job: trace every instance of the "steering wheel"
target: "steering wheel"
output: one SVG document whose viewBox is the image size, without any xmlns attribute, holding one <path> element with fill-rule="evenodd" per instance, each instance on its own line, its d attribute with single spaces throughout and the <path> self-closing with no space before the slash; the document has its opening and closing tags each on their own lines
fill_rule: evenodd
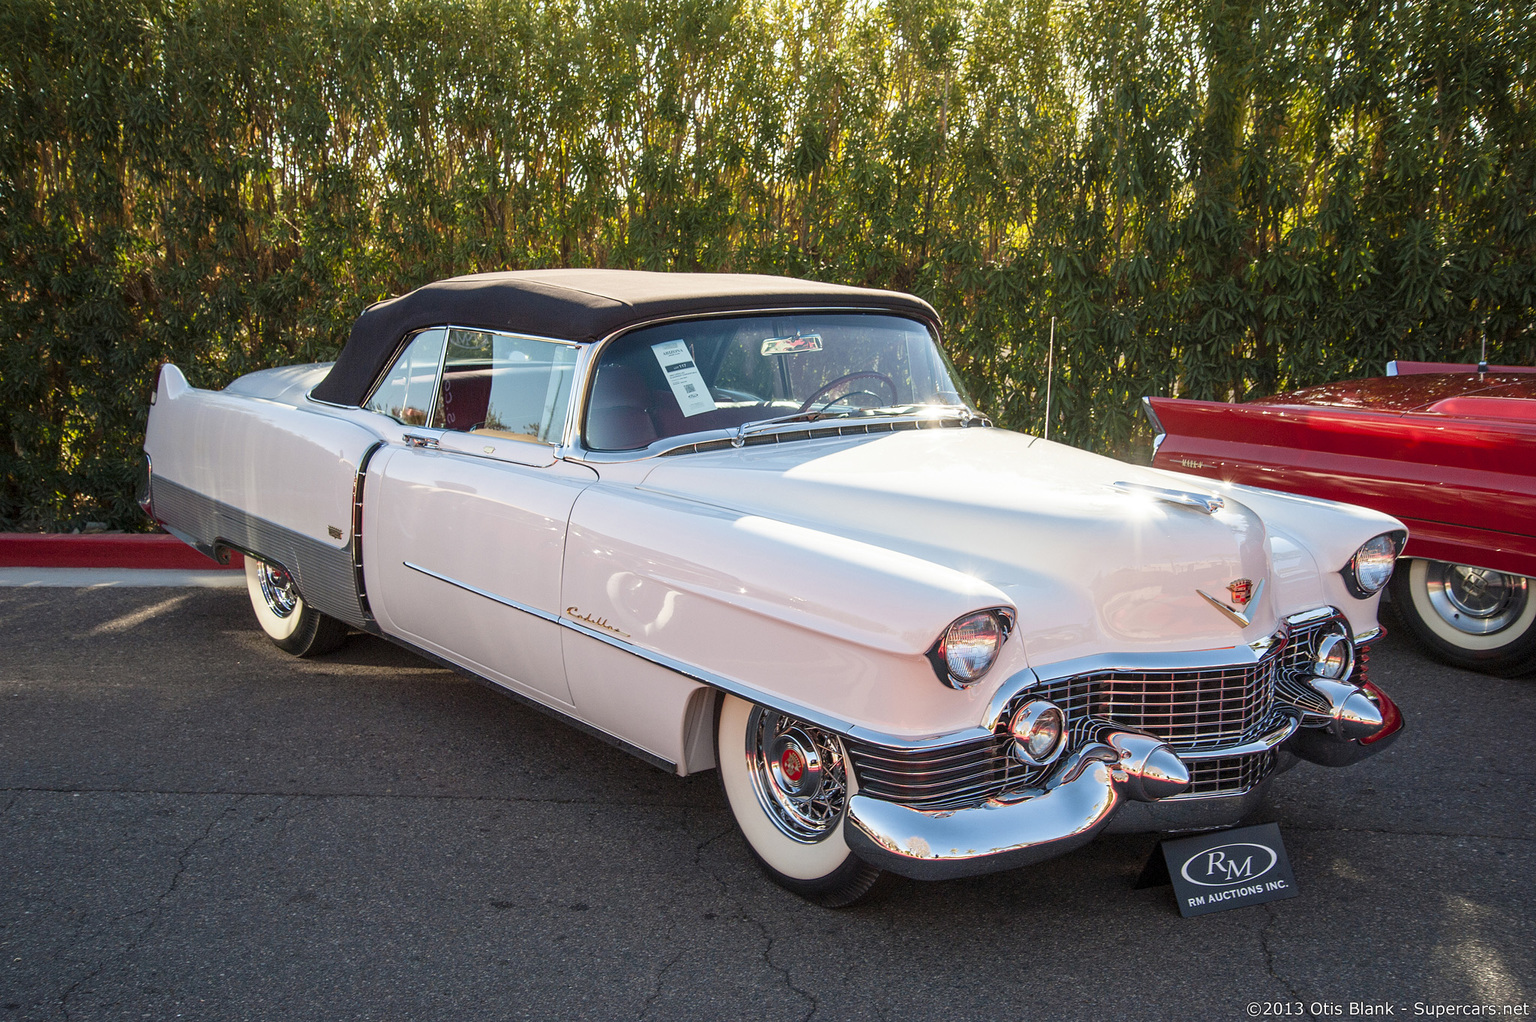
<svg viewBox="0 0 1536 1022">
<path fill-rule="evenodd" d="M 817 400 L 843 383 L 861 379 L 871 379 L 879 381 L 889 388 L 892 405 L 899 401 L 898 392 L 893 380 L 885 374 L 875 371 L 858 371 L 841 376 L 829 382 L 814 392 L 799 408 L 797 414 L 801 414 L 808 411 L 816 404 Z M 862 393 L 872 393 L 868 391 L 858 391 Z"/>
</svg>

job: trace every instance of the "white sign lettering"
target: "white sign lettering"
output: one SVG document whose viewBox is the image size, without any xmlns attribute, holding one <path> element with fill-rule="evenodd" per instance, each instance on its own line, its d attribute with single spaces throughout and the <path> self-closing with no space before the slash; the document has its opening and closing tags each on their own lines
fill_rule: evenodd
<svg viewBox="0 0 1536 1022">
<path fill-rule="evenodd" d="M 1184 879 L 1201 886 L 1214 887 L 1255 879 L 1267 873 L 1275 866 L 1278 857 L 1270 847 L 1254 843 L 1233 843 L 1202 851 L 1184 863 L 1180 871 Z"/>
</svg>

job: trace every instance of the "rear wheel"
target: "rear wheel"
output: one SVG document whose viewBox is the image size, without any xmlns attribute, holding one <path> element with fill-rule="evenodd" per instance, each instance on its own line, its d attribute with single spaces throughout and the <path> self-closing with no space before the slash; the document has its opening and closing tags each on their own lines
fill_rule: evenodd
<svg viewBox="0 0 1536 1022">
<path fill-rule="evenodd" d="M 259 624 L 270 639 L 280 648 L 297 656 L 308 657 L 327 653 L 339 647 L 346 638 L 348 628 L 345 624 L 306 605 L 288 571 L 280 566 L 247 556 L 245 562 L 248 593 Z"/>
<path fill-rule="evenodd" d="M 736 821 L 757 862 L 776 883 L 824 907 L 843 907 L 861 898 L 879 877 L 879 871 L 853 855 L 844 839 L 843 830 L 848 800 L 858 787 L 842 744 L 835 734 L 726 694 L 717 710 L 716 751 L 724 789 Z"/>
<path fill-rule="evenodd" d="M 1454 666 L 1505 677 L 1514 677 L 1536 671 L 1536 580 L 1520 575 L 1425 559 L 1413 559 L 1399 565 L 1391 582 L 1393 607 L 1409 631 L 1433 657 Z"/>
</svg>

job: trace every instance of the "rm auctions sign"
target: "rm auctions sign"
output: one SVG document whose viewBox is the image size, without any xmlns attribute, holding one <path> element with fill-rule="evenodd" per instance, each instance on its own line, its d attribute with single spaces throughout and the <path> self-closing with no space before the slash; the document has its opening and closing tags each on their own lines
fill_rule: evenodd
<svg viewBox="0 0 1536 1022">
<path fill-rule="evenodd" d="M 1270 823 L 1163 842 L 1161 847 L 1181 914 L 1186 917 L 1292 897 L 1297 895 L 1295 880 L 1276 824 Z"/>
</svg>

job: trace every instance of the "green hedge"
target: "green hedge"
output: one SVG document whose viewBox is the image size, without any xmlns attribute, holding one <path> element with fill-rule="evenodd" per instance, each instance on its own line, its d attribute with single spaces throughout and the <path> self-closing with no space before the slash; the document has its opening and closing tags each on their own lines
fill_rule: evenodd
<svg viewBox="0 0 1536 1022">
<path fill-rule="evenodd" d="M 1048 322 L 1058 317 L 1053 436 L 1091 448 L 1130 454 L 1143 439 L 1134 400 L 1149 392 L 1232 399 L 1379 369 L 1390 357 L 1472 359 L 1485 331 L 1492 360 L 1536 362 L 1532 4 L 1523 2 L 996 0 L 586 0 L 245 0 L 9 0 L 0 7 L 0 459 L 0 528 L 66 528 L 91 520 L 134 528 L 133 480 L 154 367 L 171 359 L 203 387 L 267 365 L 331 358 L 364 304 L 435 278 L 483 269 L 575 265 L 777 272 L 914 291 L 935 303 L 948 323 L 947 344 L 983 408 L 1007 426 L 1040 429 Z"/>
</svg>

